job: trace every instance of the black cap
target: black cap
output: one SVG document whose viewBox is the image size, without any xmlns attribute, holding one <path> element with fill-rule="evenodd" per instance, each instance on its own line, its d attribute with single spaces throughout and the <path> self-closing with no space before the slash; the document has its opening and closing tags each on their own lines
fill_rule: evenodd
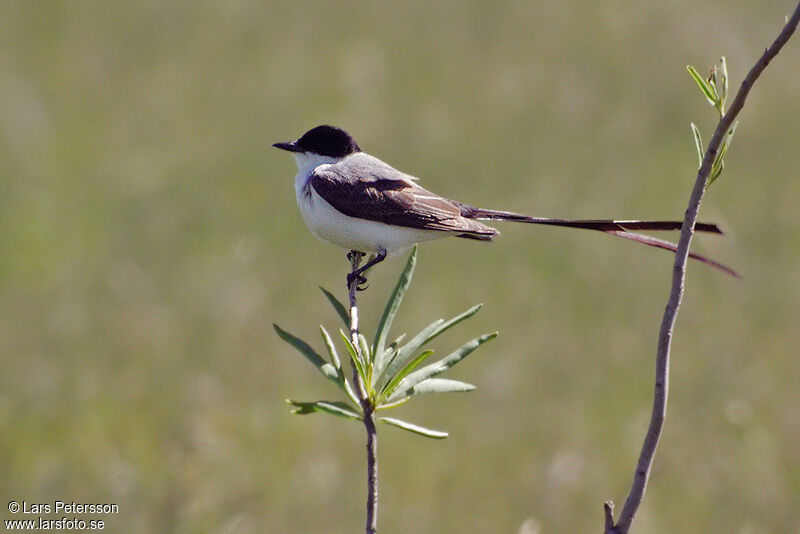
<svg viewBox="0 0 800 534">
<path fill-rule="evenodd" d="M 353 138 L 344 130 L 333 126 L 325 125 L 320 125 L 308 131 L 297 140 L 292 142 L 288 142 L 274 143 L 274 147 L 292 152 L 307 152 L 335 158 L 341 158 L 353 153 L 360 152 L 360 148 Z"/>
</svg>

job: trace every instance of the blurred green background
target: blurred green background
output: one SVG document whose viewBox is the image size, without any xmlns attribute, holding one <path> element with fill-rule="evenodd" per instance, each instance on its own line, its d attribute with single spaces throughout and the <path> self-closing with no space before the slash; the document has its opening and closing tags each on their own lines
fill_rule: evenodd
<svg viewBox="0 0 800 534">
<path fill-rule="evenodd" d="M 128 533 L 263 532 L 337 533 L 362 531 L 365 490 L 363 427 L 325 416 L 291 417 L 283 399 L 334 398 L 339 392 L 273 333 L 271 322 L 316 341 L 318 323 L 339 327 L 317 284 L 344 296 L 345 253 L 313 238 L 301 222 L 293 195 L 294 161 L 270 146 L 324 122 L 346 127 L 366 150 L 419 177 L 431 190 L 486 207 L 562 217 L 681 218 L 697 168 L 689 121 L 709 139 L 716 117 L 684 70 L 688 62 L 705 72 L 724 53 L 735 86 L 778 32 L 792 2 L 560 2 L 48 2 L 6 1 L 0 19 L 0 370 L 0 518 L 9 520 L 6 501 L 51 502 L 55 499 L 118 503 L 120 514 L 106 517 L 107 531 Z M 395 415 L 452 433 L 443 443 L 380 427 L 381 532 L 600 532 L 603 499 L 624 500 L 649 414 L 656 338 L 672 272 L 669 254 L 594 233 L 504 224 L 502 238 L 490 245 L 452 239 L 426 245 L 394 333 L 409 331 L 483 301 L 484 311 L 434 344 L 442 352 L 479 333 L 499 329 L 502 335 L 460 365 L 453 376 L 479 385 L 473 394 L 418 399 Z M 741 283 L 693 262 L 675 335 L 668 421 L 635 532 L 800 533 L 800 209 L 800 119 L 800 38 L 796 38 L 765 72 L 745 110 L 724 173 L 706 195 L 701 218 L 723 224 L 727 237 L 697 237 L 694 248 L 740 269 Z M 364 329 L 370 332 L 403 261 L 399 258 L 376 269 L 361 300 Z"/>
</svg>

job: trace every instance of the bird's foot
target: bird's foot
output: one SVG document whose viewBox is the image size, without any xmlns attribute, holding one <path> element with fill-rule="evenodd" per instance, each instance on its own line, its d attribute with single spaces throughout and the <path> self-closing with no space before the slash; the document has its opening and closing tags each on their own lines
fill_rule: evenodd
<svg viewBox="0 0 800 534">
<path fill-rule="evenodd" d="M 352 272 L 347 275 L 347 287 L 350 288 L 355 284 L 355 291 L 363 291 L 368 287 L 366 278 L 362 276 L 360 269 Z"/>
</svg>

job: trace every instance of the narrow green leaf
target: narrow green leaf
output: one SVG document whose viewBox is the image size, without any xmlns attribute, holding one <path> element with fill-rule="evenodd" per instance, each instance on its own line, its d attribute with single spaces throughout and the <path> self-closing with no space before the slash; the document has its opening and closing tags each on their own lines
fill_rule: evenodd
<svg viewBox="0 0 800 534">
<path fill-rule="evenodd" d="M 384 369 L 378 374 L 379 380 L 385 375 L 385 371 L 387 366 L 394 360 L 397 355 L 398 350 L 398 346 L 406 336 L 406 334 L 402 334 L 385 349 L 383 356 L 383 363 Z"/>
<path fill-rule="evenodd" d="M 339 401 L 320 401 L 304 402 L 287 399 L 287 403 L 297 408 L 290 413 L 298 415 L 304 415 L 319 412 L 337 416 L 356 421 L 362 420 L 362 414 L 349 404 Z"/>
<path fill-rule="evenodd" d="M 306 357 L 313 365 L 319 369 L 322 374 L 334 382 L 338 383 L 338 374 L 334 366 L 327 362 L 309 345 L 301 339 L 285 331 L 275 324 L 272 325 L 282 339 L 294 347 Z"/>
<path fill-rule="evenodd" d="M 451 328 L 476 314 L 482 307 L 482 304 L 476 304 L 464 312 L 443 323 L 426 339 L 424 343 L 427 343 Z"/>
<path fill-rule="evenodd" d="M 467 392 L 475 390 L 477 386 L 464 382 L 450 379 L 428 378 L 408 390 L 406 394 L 410 396 L 418 394 L 442 393 L 461 392 Z"/>
<path fill-rule="evenodd" d="M 355 405 L 360 406 L 360 402 L 349 380 L 345 377 L 343 382 L 343 386 L 346 393 L 348 397 Z"/>
<path fill-rule="evenodd" d="M 339 332 L 341 337 L 344 342 L 350 356 L 354 360 L 360 360 L 356 351 L 348 335 L 344 331 L 340 329 Z"/>
<path fill-rule="evenodd" d="M 366 388 L 369 383 L 366 379 L 367 378 L 365 368 L 363 363 L 359 357 L 349 338 L 344 332 L 340 330 L 340 334 L 345 343 L 352 362 L 353 362 L 364 386 Z"/>
<path fill-rule="evenodd" d="M 398 419 L 385 417 L 379 417 L 378 420 L 382 422 L 408 431 L 426 437 L 437 439 L 442 439 L 447 438 L 449 434 L 446 432 L 434 430 L 430 429 L 404 421 Z"/>
<path fill-rule="evenodd" d="M 359 347 L 361 352 L 362 359 L 367 362 L 371 361 L 372 356 L 370 348 L 368 344 L 364 335 L 360 334 L 358 336 L 359 343 Z"/>
<path fill-rule="evenodd" d="M 721 98 L 723 107 L 727 98 L 729 85 L 728 78 L 728 73 L 726 59 L 723 55 L 720 60 L 721 67 L 720 67 L 722 83 L 722 93 Z"/>
<path fill-rule="evenodd" d="M 358 338 L 362 361 L 363 361 L 367 378 L 367 383 L 371 392 L 372 388 L 374 369 L 373 356 L 371 353 L 370 348 L 366 340 L 365 336 L 359 333 Z"/>
<path fill-rule="evenodd" d="M 726 135 L 723 145 L 724 150 L 727 152 L 739 123 L 739 121 L 736 121 Z"/>
<path fill-rule="evenodd" d="M 384 356 L 384 368 L 381 372 L 377 374 L 377 379 L 375 380 L 379 383 L 383 381 L 383 377 L 386 376 L 388 368 L 393 366 L 393 362 L 397 356 L 398 348 L 392 349 L 386 349 Z"/>
<path fill-rule="evenodd" d="M 738 120 L 730 129 L 726 134 L 722 144 L 714 162 L 715 165 L 722 162 L 730 146 L 733 136 L 738 125 Z"/>
<path fill-rule="evenodd" d="M 379 374 L 382 369 L 384 358 L 385 342 L 395 317 L 405 294 L 410 284 L 416 264 L 417 254 L 417 246 L 415 245 L 412 251 L 393 291 L 387 303 L 377 328 L 373 345 L 375 353 L 375 368 Z"/>
<path fill-rule="evenodd" d="M 384 410 L 394 408 L 404 404 L 410 400 L 411 396 L 406 396 L 398 401 L 390 403 L 386 403 L 381 405 L 376 408 L 378 410 Z"/>
<path fill-rule="evenodd" d="M 724 158 L 729 148 L 737 127 L 738 125 L 738 121 L 736 121 L 727 133 L 713 164 L 711 173 L 707 182 L 706 187 L 707 188 L 719 177 L 724 169 Z"/>
<path fill-rule="evenodd" d="M 710 175 L 705 187 L 708 188 L 721 174 L 724 169 L 724 161 L 719 161 L 717 165 L 713 167 Z"/>
<path fill-rule="evenodd" d="M 338 373 L 332 364 L 326 362 L 323 366 L 319 368 L 320 372 L 325 376 L 331 380 L 338 383 Z"/>
<path fill-rule="evenodd" d="M 392 393 L 400 382 L 435 351 L 427 350 L 418 355 L 406 364 L 396 375 L 389 377 L 390 379 L 386 386 L 382 389 L 377 401 L 377 404 L 379 404 Z"/>
<path fill-rule="evenodd" d="M 325 328 L 320 324 L 320 330 L 323 341 L 330 356 L 333 365 L 339 372 L 341 369 L 341 363 L 338 354 L 330 336 Z"/>
<path fill-rule="evenodd" d="M 698 168 L 702 166 L 702 162 L 704 157 L 704 151 L 700 133 L 698 127 L 693 123 L 691 123 L 691 127 L 695 143 L 696 150 L 698 157 Z"/>
<path fill-rule="evenodd" d="M 442 359 L 410 374 L 400 383 L 394 392 L 388 399 L 389 403 L 398 400 L 410 390 L 425 380 L 429 379 L 442 373 L 449 369 L 465 358 L 481 345 L 493 339 L 497 336 L 497 332 L 483 335 L 468 342 L 458 349 Z"/>
<path fill-rule="evenodd" d="M 712 69 L 709 75 L 706 79 L 707 82 L 712 89 L 715 95 L 719 95 L 718 87 L 717 82 L 717 72 L 716 68 L 712 68 Z"/>
<path fill-rule="evenodd" d="M 430 324 L 408 342 L 397 350 L 385 363 L 376 383 L 381 385 L 386 380 L 390 380 L 401 367 L 416 353 L 429 337 L 444 321 L 440 319 Z"/>
<path fill-rule="evenodd" d="M 389 353 L 390 351 L 395 350 L 400 343 L 405 339 L 406 335 L 406 333 L 402 334 L 396 339 L 386 347 L 385 353 Z"/>
<path fill-rule="evenodd" d="M 322 337 L 337 373 L 337 382 L 354 404 L 359 405 L 359 401 L 354 391 L 341 366 L 341 362 L 335 347 L 329 334 L 325 328 L 320 324 L 320 329 Z"/>
<path fill-rule="evenodd" d="M 716 93 L 707 80 L 705 80 L 693 66 L 687 64 L 687 69 L 694 80 L 704 94 L 707 100 L 712 106 L 716 106 L 718 99 Z"/>
<path fill-rule="evenodd" d="M 346 307 L 331 293 L 324 288 L 320 286 L 319 288 L 324 294 L 335 310 L 344 323 L 345 327 L 349 329 L 350 325 L 349 323 L 350 321 L 349 313 Z"/>
<path fill-rule="evenodd" d="M 481 308 L 483 304 L 477 304 L 464 312 L 454 317 L 447 321 L 438 320 L 431 324 L 422 331 L 405 345 L 401 347 L 397 351 L 386 364 L 383 377 L 389 377 L 415 353 L 423 346 L 438 336 L 460 323 L 476 314 Z"/>
<path fill-rule="evenodd" d="M 712 165 L 712 172 L 717 169 L 722 162 L 727 151 L 727 147 L 724 142 L 720 148 L 719 152 L 718 152 Z"/>
</svg>

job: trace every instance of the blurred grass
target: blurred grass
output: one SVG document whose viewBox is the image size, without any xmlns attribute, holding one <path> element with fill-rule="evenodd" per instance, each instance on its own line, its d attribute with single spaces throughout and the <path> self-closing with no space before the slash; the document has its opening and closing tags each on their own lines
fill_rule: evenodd
<svg viewBox="0 0 800 534">
<path fill-rule="evenodd" d="M 715 118 L 683 69 L 688 62 L 704 70 L 725 53 L 736 84 L 777 32 L 790 6 L 715 1 L 644 3 L 412 2 L 404 3 L 106 2 L 54 3 L 9 1 L 0 20 L 0 491 L 1 500 L 116 502 L 121 514 L 105 518 L 111 532 L 351 532 L 361 527 L 364 490 L 361 428 L 322 417 L 290 418 L 283 398 L 332 396 L 312 369 L 272 334 L 271 321 L 311 339 L 319 322 L 337 326 L 316 284 L 342 293 L 344 253 L 313 239 L 301 223 L 292 195 L 293 162 L 268 147 L 324 122 L 351 130 L 364 149 L 419 177 L 434 191 L 480 205 L 552 216 L 680 218 L 696 171 L 689 121 L 698 122 L 707 140 Z M 653 352 L 670 276 L 670 256 L 595 234 L 504 225 L 502 240 L 487 246 L 456 240 L 426 245 L 397 330 L 409 331 L 480 301 L 487 305 L 469 327 L 475 331 L 501 330 L 501 337 L 456 373 L 480 387 L 473 395 L 417 402 L 403 417 L 452 432 L 443 444 L 381 428 L 381 527 L 386 532 L 517 532 L 528 517 L 545 532 L 584 532 L 601 528 L 603 499 L 623 500 L 649 412 Z M 800 394 L 797 389 L 800 303 L 800 227 L 798 42 L 791 42 L 758 84 L 745 111 L 723 175 L 707 194 L 701 218 L 723 223 L 728 236 L 696 238 L 695 248 L 736 266 L 746 277 L 741 284 L 693 264 L 675 337 L 670 413 L 637 532 L 793 532 L 800 528 Z M 365 327 L 372 326 L 402 261 L 379 268 L 362 300 Z M 465 335 L 461 329 L 437 343 L 445 351 Z"/>
</svg>

